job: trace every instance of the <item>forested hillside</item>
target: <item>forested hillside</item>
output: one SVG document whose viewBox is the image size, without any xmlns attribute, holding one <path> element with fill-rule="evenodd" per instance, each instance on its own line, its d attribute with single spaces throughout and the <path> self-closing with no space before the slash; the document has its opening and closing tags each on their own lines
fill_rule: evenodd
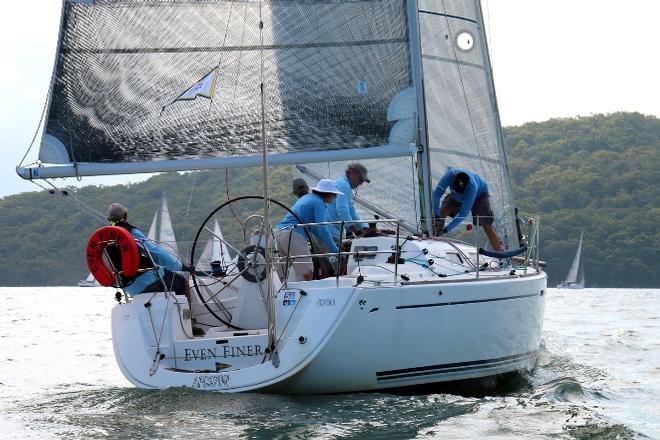
<svg viewBox="0 0 660 440">
<path fill-rule="evenodd" d="M 635 113 L 619 113 L 572 119 L 556 119 L 541 123 L 532 123 L 506 129 L 505 136 L 516 201 L 522 211 L 540 214 L 542 223 L 542 254 L 549 264 L 548 271 L 553 287 L 566 273 L 576 250 L 580 231 L 585 231 L 583 254 L 588 286 L 660 287 L 660 229 L 657 224 L 660 214 L 660 120 Z"/>
<path fill-rule="evenodd" d="M 584 255 L 588 286 L 660 287 L 660 229 L 655 225 L 660 212 L 660 120 L 638 114 L 621 113 L 571 119 L 559 119 L 507 128 L 505 134 L 516 199 L 521 212 L 541 215 L 542 225 L 542 256 L 548 263 L 549 285 L 553 286 L 565 275 L 576 248 L 581 230 L 585 232 Z M 227 195 L 234 196 L 260 193 L 260 172 L 239 170 L 217 170 L 207 172 L 158 175 L 142 183 L 104 187 L 92 186 L 69 190 L 69 196 L 45 191 L 8 196 L 0 199 L 0 255 L 4 264 L 0 276 L 0 285 L 72 285 L 87 274 L 83 253 L 88 236 L 102 223 L 77 207 L 78 201 L 102 212 L 114 200 L 129 206 L 130 220 L 146 232 L 157 207 L 161 192 L 165 189 L 176 236 L 181 242 L 184 256 L 200 224 L 211 210 L 227 200 Z M 288 203 L 291 177 L 287 167 L 273 169 L 273 197 Z"/>
</svg>

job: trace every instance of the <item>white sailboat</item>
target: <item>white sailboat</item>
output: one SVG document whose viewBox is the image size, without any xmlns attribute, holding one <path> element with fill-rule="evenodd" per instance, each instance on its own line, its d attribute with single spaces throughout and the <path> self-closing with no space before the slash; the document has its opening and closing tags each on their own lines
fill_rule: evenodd
<svg viewBox="0 0 660 440">
<path fill-rule="evenodd" d="M 179 255 L 179 252 L 170 215 L 165 193 L 162 192 L 159 206 L 154 215 L 147 237 L 149 240 L 153 241 L 173 255 Z"/>
<path fill-rule="evenodd" d="M 585 286 L 585 276 L 581 253 L 582 255 L 583 232 L 581 232 L 577 250 L 565 280 L 560 283 L 557 287 L 559 288 L 576 289 L 583 289 Z"/>
<path fill-rule="evenodd" d="M 98 287 L 102 286 L 98 282 L 94 277 L 91 272 L 90 272 L 88 276 L 84 280 L 80 280 L 78 283 L 78 287 Z"/>
<path fill-rule="evenodd" d="M 487 381 L 502 374 L 533 368 L 540 347 L 547 277 L 538 265 L 538 222 L 528 219 L 527 244 L 515 267 L 507 257 L 517 253 L 520 245 L 479 0 L 365 0 L 357 2 L 297 1 L 285 2 L 185 1 L 152 3 L 118 0 L 113 2 L 65 0 L 57 61 L 38 166 L 18 166 L 18 174 L 27 179 L 234 167 L 263 166 L 263 195 L 233 199 L 213 210 L 198 232 L 194 245 L 217 239 L 237 254 L 229 263 L 193 279 L 197 294 L 190 299 L 167 292 L 129 296 L 112 310 L 113 343 L 118 366 L 129 381 L 140 388 L 186 387 L 221 392 L 329 393 L 403 387 L 460 380 Z M 381 233 L 346 241 L 337 261 L 347 260 L 345 272 L 332 278 L 293 282 L 276 274 L 272 230 L 280 203 L 269 199 L 268 165 L 291 165 L 318 172 L 315 166 L 336 170 L 357 159 L 368 165 L 373 184 L 359 195 L 366 210 L 380 214 Z M 432 235 L 431 189 L 449 165 L 472 169 L 488 181 L 500 236 L 511 251 L 503 255 L 479 249 L 485 240 L 472 230 L 470 243 Z M 221 238 L 213 223 L 233 218 L 243 227 L 242 240 Z M 192 99 L 203 96 L 213 98 L 210 103 Z M 193 246 L 191 261 L 198 260 Z"/>
<path fill-rule="evenodd" d="M 214 266 L 219 265 L 227 265 L 232 259 L 217 221 L 215 220 L 212 235 L 208 240 L 200 256 L 195 265 L 198 270 L 204 271 L 210 273 L 214 271 Z"/>
</svg>

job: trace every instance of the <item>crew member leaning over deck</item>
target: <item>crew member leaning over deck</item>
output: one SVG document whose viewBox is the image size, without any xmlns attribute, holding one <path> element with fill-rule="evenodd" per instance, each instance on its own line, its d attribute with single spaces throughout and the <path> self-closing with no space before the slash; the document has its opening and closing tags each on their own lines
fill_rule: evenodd
<svg viewBox="0 0 660 440">
<path fill-rule="evenodd" d="M 331 179 L 321 179 L 309 194 L 304 195 L 295 203 L 291 209 L 298 217 L 300 221 L 293 215 L 289 213 L 276 225 L 274 233 L 278 248 L 278 252 L 281 257 L 286 258 L 290 255 L 310 255 L 310 250 L 307 239 L 312 239 L 316 253 L 338 252 L 338 248 L 331 235 L 327 225 L 310 226 L 306 227 L 311 233 L 313 237 L 308 237 L 305 227 L 294 228 L 298 223 L 319 223 L 327 221 L 328 209 L 327 203 L 332 203 L 338 195 L 343 193 L 338 190 L 336 182 Z M 313 280 L 313 266 L 311 257 L 298 257 L 293 263 L 293 273 L 289 277 L 290 281 Z M 332 265 L 336 262 L 335 256 L 326 258 L 326 261 Z"/>
<path fill-rule="evenodd" d="M 471 213 L 473 217 L 473 224 L 478 224 L 482 226 L 493 249 L 497 251 L 504 251 L 503 246 L 493 226 L 494 216 L 490 203 L 487 182 L 477 174 L 461 168 L 450 168 L 441 178 L 433 192 L 434 222 L 434 232 L 438 235 L 443 235 L 455 228 Z M 440 199 L 448 187 L 450 191 L 440 205 Z M 452 221 L 445 227 L 445 221 L 447 217 L 453 217 Z"/>
</svg>

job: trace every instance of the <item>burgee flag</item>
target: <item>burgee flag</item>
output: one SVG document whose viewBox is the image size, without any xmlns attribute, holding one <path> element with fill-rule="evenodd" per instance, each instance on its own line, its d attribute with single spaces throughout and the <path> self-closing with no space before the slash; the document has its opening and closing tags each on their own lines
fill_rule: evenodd
<svg viewBox="0 0 660 440">
<path fill-rule="evenodd" d="M 194 100 L 199 96 L 211 99 L 213 99 L 215 88 L 218 67 L 215 67 L 189 88 L 182 93 L 170 103 L 163 106 L 162 110 L 178 101 L 189 100 Z"/>
</svg>

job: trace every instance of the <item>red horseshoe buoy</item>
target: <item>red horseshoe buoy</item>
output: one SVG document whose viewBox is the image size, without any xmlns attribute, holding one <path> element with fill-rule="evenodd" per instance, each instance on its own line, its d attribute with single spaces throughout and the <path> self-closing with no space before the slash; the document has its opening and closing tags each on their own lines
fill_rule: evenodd
<svg viewBox="0 0 660 440">
<path fill-rule="evenodd" d="M 112 266 L 116 268 L 123 277 L 130 278 L 137 275 L 139 267 L 140 254 L 136 243 L 130 232 L 124 228 L 116 226 L 107 226 L 99 229 L 94 232 L 88 241 L 86 249 L 86 259 L 89 270 L 97 281 L 102 285 L 108 287 L 116 285 L 116 277 Z M 108 256 L 112 259 L 112 264 L 108 260 Z"/>
</svg>

